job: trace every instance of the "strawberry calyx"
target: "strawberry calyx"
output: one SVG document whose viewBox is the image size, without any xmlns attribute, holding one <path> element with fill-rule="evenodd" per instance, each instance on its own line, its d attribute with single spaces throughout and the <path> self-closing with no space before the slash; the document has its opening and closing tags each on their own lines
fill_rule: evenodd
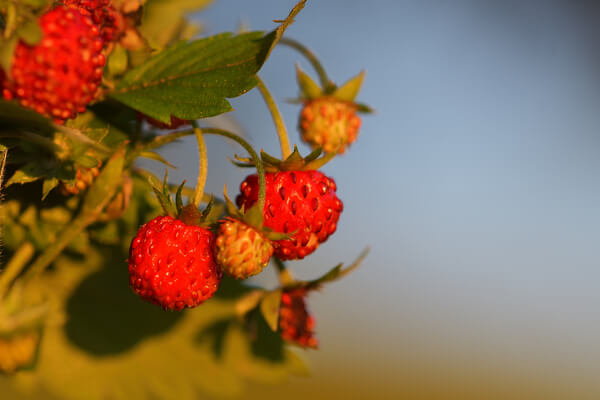
<svg viewBox="0 0 600 400">
<path fill-rule="evenodd" d="M 373 109 L 365 104 L 356 102 L 355 99 L 362 85 L 365 74 L 364 70 L 340 86 L 331 83 L 324 87 L 321 86 L 316 82 L 297 65 L 297 81 L 300 88 L 300 97 L 297 99 L 292 99 L 291 102 L 302 103 L 306 103 L 313 100 L 327 98 L 333 101 L 338 101 L 346 103 L 355 108 L 357 112 L 364 113 L 372 113 Z"/>
<path fill-rule="evenodd" d="M 168 181 L 168 173 L 166 170 L 161 188 L 150 176 L 149 182 L 165 214 L 181 221 L 187 225 L 194 226 L 198 226 L 206 228 L 210 228 L 215 219 L 212 214 L 214 199 L 212 196 L 203 210 L 199 210 L 197 206 L 193 204 L 183 205 L 182 195 L 182 191 L 186 181 L 184 180 L 177 189 L 174 204 L 170 192 Z"/>
<path fill-rule="evenodd" d="M 323 154 L 323 150 L 319 147 L 304 157 L 300 154 L 296 144 L 292 153 L 284 160 L 279 159 L 261 150 L 261 159 L 263 167 L 266 172 L 291 171 L 300 171 L 317 170 L 323 166 L 337 155 L 336 151 Z M 235 157 L 237 161 L 232 162 L 239 167 L 253 167 L 254 165 L 249 158 L 240 157 L 236 155 Z"/>
</svg>

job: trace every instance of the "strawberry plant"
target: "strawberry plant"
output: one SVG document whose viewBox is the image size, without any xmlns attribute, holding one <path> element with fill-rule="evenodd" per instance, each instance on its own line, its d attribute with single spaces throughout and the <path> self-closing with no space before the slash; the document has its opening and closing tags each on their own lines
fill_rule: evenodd
<svg viewBox="0 0 600 400">
<path fill-rule="evenodd" d="M 317 348 L 316 319 L 307 310 L 306 300 L 310 292 L 346 275 L 359 265 L 366 253 L 346 269 L 340 264 L 313 281 L 298 280 L 284 261 L 310 257 L 336 230 L 344 209 L 333 179 L 318 170 L 341 153 L 356 139 L 360 122 L 355 113 L 370 109 L 354 101 L 363 79 L 363 73 L 337 88 L 313 53 L 298 41 L 283 36 L 287 28 L 299 15 L 307 0 L 301 0 L 273 30 L 198 36 L 199 26 L 186 19 L 186 12 L 205 8 L 208 0 L 0 0 L 0 175 L 2 232 L 0 268 L 0 389 L 8 398 L 113 399 L 148 398 L 196 399 L 200 394 L 228 396 L 242 393 L 244 381 L 274 382 L 306 370 L 300 355 L 289 347 Z M 298 135 L 315 149 L 304 157 L 292 144 L 274 99 L 258 74 L 275 46 L 291 46 L 314 66 L 321 81 L 320 86 L 298 69 L 301 110 Z M 277 130 L 281 159 L 256 150 L 239 135 L 205 123 L 205 119 L 233 110 L 228 100 L 256 88 L 261 92 Z M 203 192 L 208 171 L 206 135 L 216 135 L 239 144 L 247 155 L 234 157 L 232 168 L 252 168 L 233 204 L 225 192 L 222 197 Z M 167 179 L 171 164 L 157 150 L 187 135 L 196 139 L 200 174 L 194 187 Z M 275 289 L 261 288 L 245 280 L 272 267 L 280 278 Z M 165 163 L 166 171 L 162 179 L 139 166 L 140 157 Z"/>
</svg>

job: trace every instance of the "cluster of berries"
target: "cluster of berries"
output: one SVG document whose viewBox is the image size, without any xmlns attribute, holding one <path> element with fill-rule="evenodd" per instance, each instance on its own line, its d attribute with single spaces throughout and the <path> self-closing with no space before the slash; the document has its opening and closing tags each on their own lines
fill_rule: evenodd
<svg viewBox="0 0 600 400">
<path fill-rule="evenodd" d="M 130 287 L 142 298 L 169 310 L 181 310 L 186 307 L 195 307 L 213 296 L 224 273 L 240 280 L 261 273 L 273 255 L 280 260 L 300 260 L 312 253 L 336 231 L 343 204 L 337 196 L 335 181 L 317 169 L 335 155 L 342 153 L 357 139 L 360 122 L 357 111 L 368 111 L 367 107 L 355 103 L 354 99 L 362 83 L 363 73 L 338 88 L 323 76 L 324 88 L 320 87 L 298 68 L 298 81 L 301 91 L 300 100 L 303 104 L 298 125 L 301 137 L 316 150 L 305 158 L 296 149 L 282 161 L 262 152 L 262 162 L 254 155 L 253 159 L 240 159 L 251 166 L 253 161 L 258 173 L 246 177 L 240 186 L 240 192 L 236 199 L 237 207 L 225 196 L 229 216 L 221 220 L 216 227 L 205 224 L 196 206 L 179 207 L 174 216 L 159 216 L 142 226 L 131 244 L 129 261 Z M 314 319 L 307 311 L 305 300 L 309 290 L 292 286 L 282 290 L 278 321 L 281 338 L 304 347 L 318 347 L 314 334 Z M 169 125 L 141 115 L 144 120 L 161 129 L 174 129 L 190 122 L 172 117 Z M 319 159 L 322 149 L 327 153 Z M 170 201 L 170 196 L 160 202 Z"/>
<path fill-rule="evenodd" d="M 56 6 L 42 15 L 39 20 L 43 38 L 34 46 L 20 41 L 16 47 L 10 71 L 0 71 L 0 85 L 3 97 L 8 100 L 15 99 L 24 107 L 30 108 L 43 115 L 53 118 L 59 124 L 83 112 L 90 103 L 95 100 L 99 92 L 108 48 L 112 42 L 118 39 L 123 27 L 121 14 L 111 6 L 110 0 L 63 0 Z"/>
</svg>

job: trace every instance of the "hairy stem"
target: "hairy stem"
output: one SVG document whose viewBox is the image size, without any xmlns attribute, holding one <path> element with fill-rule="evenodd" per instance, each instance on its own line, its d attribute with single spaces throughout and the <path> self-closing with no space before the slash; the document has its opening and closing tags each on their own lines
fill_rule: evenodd
<svg viewBox="0 0 600 400">
<path fill-rule="evenodd" d="M 204 189 L 207 177 L 207 168 L 208 164 L 207 159 L 207 152 L 202 130 L 198 126 L 197 121 L 191 121 L 197 141 L 199 158 L 199 168 L 197 182 L 194 193 L 193 204 L 198 208 L 200 204 L 204 193 Z"/>
<path fill-rule="evenodd" d="M 231 132 L 222 129 L 214 128 L 203 128 L 203 132 L 207 134 L 213 134 L 223 136 L 233 140 L 240 144 L 248 153 L 254 161 L 256 167 L 259 180 L 259 188 L 258 205 L 260 211 L 264 210 L 265 198 L 265 175 L 264 168 L 257 153 L 254 150 L 246 141 L 239 136 Z"/>
<path fill-rule="evenodd" d="M 274 99 L 264 83 L 257 74 L 258 85 L 257 86 L 268 107 L 276 127 L 279 138 L 281 148 L 282 158 L 285 160 L 291 153 L 291 149 L 286 128 L 280 112 Z"/>
<path fill-rule="evenodd" d="M 333 86 L 333 82 L 329 78 L 324 68 L 317 58 L 315 54 L 305 46 L 296 40 L 285 37 L 280 39 L 279 44 L 285 45 L 294 49 L 301 53 L 311 64 L 316 71 L 319 77 L 322 87 L 326 89 Z"/>
</svg>

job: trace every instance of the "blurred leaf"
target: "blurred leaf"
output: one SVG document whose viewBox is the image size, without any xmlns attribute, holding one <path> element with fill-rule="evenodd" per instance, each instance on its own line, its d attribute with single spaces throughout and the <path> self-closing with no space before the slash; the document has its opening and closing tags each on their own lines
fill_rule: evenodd
<svg viewBox="0 0 600 400">
<path fill-rule="evenodd" d="M 179 33 L 182 29 L 182 25 L 186 25 L 184 15 L 193 11 L 197 11 L 206 7 L 212 3 L 212 0 L 148 0 L 144 6 L 144 13 L 140 30 L 144 36 L 150 43 L 154 47 L 161 49 L 180 37 Z"/>
<path fill-rule="evenodd" d="M 108 70 L 111 76 L 120 75 L 126 71 L 127 67 L 128 59 L 127 50 L 120 45 L 116 45 L 111 53 L 108 58 L 107 64 L 108 66 Z"/>
<path fill-rule="evenodd" d="M 44 200 L 50 192 L 51 191 L 58 185 L 59 181 L 56 177 L 51 177 L 51 178 L 44 180 L 43 184 L 42 195 L 42 200 Z"/>
<path fill-rule="evenodd" d="M 109 96 L 153 118 L 166 123 L 170 122 L 171 116 L 189 120 L 214 116 L 233 109 L 226 98 L 235 97 L 247 92 L 257 84 L 255 75 L 266 60 L 270 52 L 294 17 L 304 5 L 304 1 L 296 6 L 290 15 L 276 30 L 265 36 L 260 32 L 253 32 L 236 36 L 226 33 L 188 43 L 183 42 L 173 45 L 126 74 Z"/>
<path fill-rule="evenodd" d="M 32 110 L 22 107 L 17 103 L 0 99 L 0 129 L 5 128 L 18 127 L 21 129 L 25 129 L 30 128 L 36 131 L 46 133 L 53 133 L 55 130 L 55 126 L 51 120 L 46 118 Z"/>
<path fill-rule="evenodd" d="M 277 331 L 278 327 L 279 311 L 281 299 L 282 290 L 280 288 L 279 290 L 275 290 L 268 293 L 262 298 L 260 305 L 260 310 L 264 318 L 271 330 Z"/>
<path fill-rule="evenodd" d="M 82 208 L 82 215 L 87 214 L 95 214 L 100 212 L 101 210 L 111 199 L 122 180 L 123 169 L 124 165 L 124 148 L 121 148 L 112 156 L 93 183 L 89 189 L 84 200 Z"/>
<path fill-rule="evenodd" d="M 33 182 L 47 176 L 49 169 L 46 164 L 36 160 L 28 163 L 14 173 L 12 177 L 7 181 L 7 186 L 14 184 L 23 184 Z"/>
</svg>

